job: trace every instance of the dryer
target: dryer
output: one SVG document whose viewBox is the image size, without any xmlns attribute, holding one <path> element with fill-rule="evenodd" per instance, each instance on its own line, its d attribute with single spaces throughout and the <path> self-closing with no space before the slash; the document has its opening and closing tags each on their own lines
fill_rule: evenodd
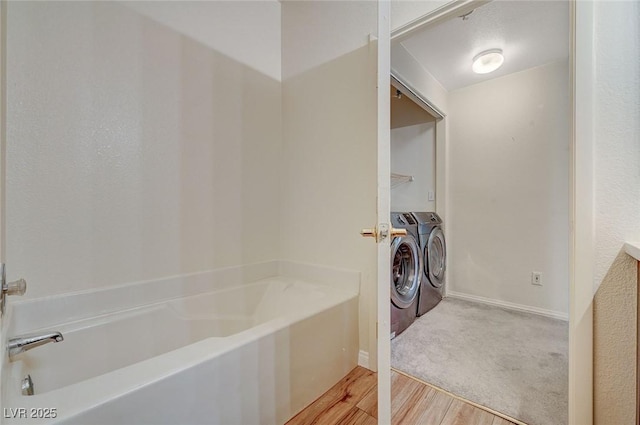
<svg viewBox="0 0 640 425">
<path fill-rule="evenodd" d="M 442 300 L 445 281 L 446 261 L 446 243 L 442 227 L 442 219 L 434 212 L 412 212 L 417 222 L 418 232 L 418 236 L 421 252 L 421 257 L 423 261 L 423 271 L 418 299 L 417 316 L 421 316 L 436 306 Z"/>
<path fill-rule="evenodd" d="M 407 235 L 395 237 L 391 243 L 391 274 L 390 278 L 391 308 L 391 339 L 400 334 L 412 324 L 416 317 L 421 276 L 423 276 L 422 257 L 418 240 L 417 223 L 413 215 L 408 212 L 391 212 L 391 225 L 396 228 L 402 228 L 407 230 Z"/>
</svg>

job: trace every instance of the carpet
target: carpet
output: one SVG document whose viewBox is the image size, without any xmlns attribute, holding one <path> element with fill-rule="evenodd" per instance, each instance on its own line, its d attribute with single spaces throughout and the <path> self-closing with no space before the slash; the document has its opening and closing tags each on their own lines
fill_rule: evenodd
<svg viewBox="0 0 640 425">
<path fill-rule="evenodd" d="M 438 306 L 417 320 L 403 333 L 391 341 L 391 366 L 397 369 L 466 399 L 510 416 L 530 425 L 566 425 L 568 413 L 568 322 L 541 316 L 453 298 L 445 298 Z"/>
</svg>

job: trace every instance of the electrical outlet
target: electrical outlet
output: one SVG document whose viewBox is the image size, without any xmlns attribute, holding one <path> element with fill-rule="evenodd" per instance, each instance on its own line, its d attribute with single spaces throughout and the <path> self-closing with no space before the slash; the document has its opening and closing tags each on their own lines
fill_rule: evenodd
<svg viewBox="0 0 640 425">
<path fill-rule="evenodd" d="M 532 272 L 531 277 L 531 284 L 533 285 L 542 286 L 542 273 L 540 272 Z"/>
<path fill-rule="evenodd" d="M 433 191 L 429 191 L 428 194 L 428 201 L 435 201 L 435 193 Z"/>
</svg>

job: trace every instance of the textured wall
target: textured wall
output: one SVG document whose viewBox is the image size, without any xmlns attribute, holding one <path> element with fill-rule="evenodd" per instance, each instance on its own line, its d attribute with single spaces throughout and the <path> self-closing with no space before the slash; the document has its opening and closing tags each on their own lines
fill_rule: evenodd
<svg viewBox="0 0 640 425">
<path fill-rule="evenodd" d="M 594 424 L 599 425 L 613 424 L 626 425 L 635 424 L 636 376 L 635 368 L 637 339 L 636 328 L 637 294 L 637 261 L 622 250 L 614 261 L 596 293 L 594 301 L 594 411 Z"/>
<path fill-rule="evenodd" d="M 634 377 L 636 337 L 635 330 L 635 295 L 636 277 L 632 265 L 634 261 L 620 253 L 625 241 L 640 241 L 640 5 L 636 2 L 595 2 L 595 29 L 594 40 L 596 84 L 594 94 L 594 109 L 595 241 L 596 264 L 594 285 L 597 291 L 594 302 L 594 417 L 596 425 L 634 425 L 636 395 Z"/>
<path fill-rule="evenodd" d="M 556 62 L 480 83 L 449 93 L 450 197 L 449 202 L 449 290 L 471 295 L 528 306 L 566 315 L 568 311 L 569 179 L 570 110 L 569 101 L 569 67 L 567 61 Z M 542 286 L 532 286 L 530 277 L 533 271 L 542 272 Z"/>
<path fill-rule="evenodd" d="M 7 258 L 10 276 L 24 276 L 29 282 L 28 298 L 215 268 L 279 258 L 279 166 L 281 159 L 281 85 L 277 80 L 115 2 L 13 2 L 8 5 L 7 46 Z M 208 5 L 202 13 L 215 13 L 215 6 Z M 251 31 L 247 36 L 262 37 Z"/>
<path fill-rule="evenodd" d="M 595 282 L 597 287 L 603 280 L 624 242 L 640 240 L 640 7 L 639 2 L 596 2 L 595 36 L 596 64 L 595 110 L 594 115 L 595 156 L 596 270 Z"/>
</svg>

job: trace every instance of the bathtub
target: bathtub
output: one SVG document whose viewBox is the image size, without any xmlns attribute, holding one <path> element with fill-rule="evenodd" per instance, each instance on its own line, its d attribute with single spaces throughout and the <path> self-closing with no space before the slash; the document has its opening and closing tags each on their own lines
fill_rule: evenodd
<svg viewBox="0 0 640 425">
<path fill-rule="evenodd" d="M 356 365 L 358 354 L 358 278 L 352 273 L 334 271 L 329 273 L 313 267 L 279 263 L 260 266 L 269 277 L 250 279 L 261 273 L 240 272 L 242 279 L 229 279 L 229 270 L 172 278 L 162 282 L 149 282 L 13 305 L 10 313 L 13 324 L 8 333 L 12 336 L 32 331 L 58 330 L 66 340 L 33 349 L 5 363 L 3 372 L 2 423 L 109 424 L 282 424 L 318 397 Z M 27 374 L 31 374 L 35 389 L 34 396 L 23 396 L 20 391 L 21 380 Z M 83 307 L 70 313 L 70 307 L 83 305 L 83 301 L 91 305 L 102 305 L 102 311 Z M 55 321 L 56 312 L 65 319 Z M 153 294 L 145 299 L 147 290 Z"/>
</svg>

